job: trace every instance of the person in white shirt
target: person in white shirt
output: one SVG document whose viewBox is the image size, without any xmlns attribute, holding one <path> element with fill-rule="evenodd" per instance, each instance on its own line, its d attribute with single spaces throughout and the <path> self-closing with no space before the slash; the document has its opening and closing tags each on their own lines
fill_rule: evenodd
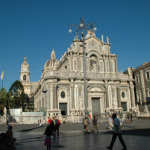
<svg viewBox="0 0 150 150">
<path fill-rule="evenodd" d="M 120 122 L 120 126 L 122 126 L 122 118 L 121 120 L 120 115 L 118 115 L 117 118 L 118 118 Z"/>
<path fill-rule="evenodd" d="M 109 125 L 109 129 L 112 130 L 113 125 L 112 121 L 113 123 L 111 116 L 109 116 L 108 121 Z"/>
<path fill-rule="evenodd" d="M 108 149 L 112 150 L 114 144 L 117 136 L 118 136 L 119 139 L 123 147 L 123 150 L 127 150 L 125 143 L 122 137 L 122 133 L 120 125 L 120 121 L 117 117 L 116 119 L 116 114 L 113 114 L 112 117 L 114 121 L 114 127 L 112 139 L 110 144 L 109 147 L 105 147 Z"/>
</svg>

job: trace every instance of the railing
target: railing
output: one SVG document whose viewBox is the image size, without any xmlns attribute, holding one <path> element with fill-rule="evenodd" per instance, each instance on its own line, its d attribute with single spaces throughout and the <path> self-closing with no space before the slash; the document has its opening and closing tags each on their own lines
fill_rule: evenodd
<svg viewBox="0 0 150 150">
<path fill-rule="evenodd" d="M 128 75 L 124 74 L 120 74 L 108 73 L 104 73 L 90 72 L 91 73 L 87 72 L 86 76 L 88 77 L 86 78 L 101 78 L 105 79 L 103 78 L 118 79 L 126 79 L 126 80 L 128 79 Z M 45 77 L 46 78 L 55 77 L 53 76 L 58 77 L 56 76 L 61 77 L 76 77 L 83 78 L 84 75 L 83 72 L 66 72 L 58 71 L 60 72 L 54 71 L 56 72 L 46 72 Z"/>
</svg>

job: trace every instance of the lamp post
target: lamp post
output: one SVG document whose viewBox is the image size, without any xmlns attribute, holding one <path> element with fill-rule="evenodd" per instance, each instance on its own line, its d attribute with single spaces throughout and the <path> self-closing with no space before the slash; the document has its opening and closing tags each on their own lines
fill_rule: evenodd
<svg viewBox="0 0 150 150">
<path fill-rule="evenodd" d="M 69 25 L 69 33 L 72 33 L 72 29 L 70 28 L 75 27 L 77 29 L 76 34 L 78 34 L 78 31 L 81 35 L 81 39 L 80 40 L 82 43 L 81 47 L 83 48 L 83 65 L 84 81 L 84 94 L 85 110 L 85 117 L 88 117 L 87 104 L 87 94 L 86 79 L 86 57 L 85 46 L 86 42 L 85 44 L 85 39 L 84 37 L 86 32 L 89 30 L 94 31 L 92 30 L 96 31 L 97 29 L 95 26 L 96 23 L 87 23 L 85 24 L 82 16 L 81 21 L 81 22 L 82 23 L 78 24 Z"/>
</svg>

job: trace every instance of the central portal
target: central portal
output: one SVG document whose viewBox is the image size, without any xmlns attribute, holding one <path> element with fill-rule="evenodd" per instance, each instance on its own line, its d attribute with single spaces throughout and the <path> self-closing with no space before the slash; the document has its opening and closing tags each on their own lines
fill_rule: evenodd
<svg viewBox="0 0 150 150">
<path fill-rule="evenodd" d="M 67 115 L 67 103 L 59 103 L 59 108 L 61 111 L 62 116 L 63 115 Z"/>
<path fill-rule="evenodd" d="M 100 98 L 92 98 L 92 115 L 97 117 L 98 118 L 102 117 L 100 115 Z"/>
</svg>

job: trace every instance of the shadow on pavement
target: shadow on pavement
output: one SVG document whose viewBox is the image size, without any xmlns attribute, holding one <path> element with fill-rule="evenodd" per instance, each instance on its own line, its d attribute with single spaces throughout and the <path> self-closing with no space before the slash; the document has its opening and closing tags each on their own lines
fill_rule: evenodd
<svg viewBox="0 0 150 150">
<path fill-rule="evenodd" d="M 150 137 L 150 128 L 145 128 L 147 129 L 139 129 L 127 130 L 123 130 L 122 133 L 124 135 L 132 135 L 135 136 L 133 135 L 137 136 L 141 136 Z M 105 131 L 107 132 L 103 132 L 103 134 L 112 134 L 112 131 Z"/>
<path fill-rule="evenodd" d="M 33 130 L 38 129 L 43 127 L 45 126 L 39 126 L 37 127 L 32 128 L 28 129 L 24 129 L 17 132 L 29 132 Z"/>
</svg>

